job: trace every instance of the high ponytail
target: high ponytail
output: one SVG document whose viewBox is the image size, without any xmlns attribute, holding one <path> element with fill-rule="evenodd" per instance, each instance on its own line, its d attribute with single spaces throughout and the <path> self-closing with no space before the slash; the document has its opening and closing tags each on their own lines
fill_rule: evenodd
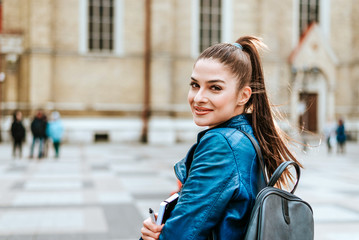
<svg viewBox="0 0 359 240">
<path fill-rule="evenodd" d="M 245 36 L 240 38 L 235 42 L 239 43 L 243 48 L 243 51 L 249 56 L 251 64 L 251 77 L 248 85 L 252 88 L 252 95 L 251 97 L 245 106 L 245 112 L 252 112 L 252 125 L 254 134 L 259 142 L 264 159 L 268 175 L 271 176 L 277 167 L 283 162 L 292 160 L 301 165 L 288 148 L 289 137 L 278 127 L 275 121 L 274 116 L 280 115 L 273 110 L 268 98 L 265 86 L 263 70 L 258 50 L 266 47 L 259 39 L 251 36 Z M 289 171 L 286 171 L 280 180 L 281 185 L 287 185 L 288 180 L 292 180 L 292 177 Z"/>
</svg>

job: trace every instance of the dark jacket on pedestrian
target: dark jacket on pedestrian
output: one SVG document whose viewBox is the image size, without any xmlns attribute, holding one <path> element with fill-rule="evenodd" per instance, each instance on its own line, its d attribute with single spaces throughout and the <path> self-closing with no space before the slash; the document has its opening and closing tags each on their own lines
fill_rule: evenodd
<svg viewBox="0 0 359 240">
<path fill-rule="evenodd" d="M 345 143 L 346 139 L 345 128 L 343 124 L 341 125 L 339 125 L 336 131 L 337 135 L 337 139 L 338 143 L 342 144 Z"/>
<path fill-rule="evenodd" d="M 19 121 L 15 120 L 12 124 L 11 129 L 11 134 L 15 142 L 22 142 L 24 141 L 26 136 L 26 132 L 24 127 L 21 121 Z"/>
<path fill-rule="evenodd" d="M 46 135 L 46 128 L 47 124 L 46 121 L 43 120 L 43 118 L 38 118 L 36 117 L 32 122 L 31 126 L 31 130 L 34 137 L 37 138 L 44 138 Z"/>
</svg>

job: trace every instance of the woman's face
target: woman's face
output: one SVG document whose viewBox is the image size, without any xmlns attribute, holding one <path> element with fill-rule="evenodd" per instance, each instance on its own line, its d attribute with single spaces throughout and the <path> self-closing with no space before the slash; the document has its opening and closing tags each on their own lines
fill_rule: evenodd
<svg viewBox="0 0 359 240">
<path fill-rule="evenodd" d="M 188 94 L 188 101 L 190 105 L 195 123 L 199 126 L 205 126 L 214 127 L 222 123 L 239 114 L 243 113 L 244 107 L 244 101 L 247 102 L 250 96 L 246 99 L 246 94 L 243 94 L 243 91 L 238 91 L 237 78 L 222 64 L 216 60 L 210 59 L 199 59 L 195 65 L 192 73 L 189 93 Z"/>
</svg>

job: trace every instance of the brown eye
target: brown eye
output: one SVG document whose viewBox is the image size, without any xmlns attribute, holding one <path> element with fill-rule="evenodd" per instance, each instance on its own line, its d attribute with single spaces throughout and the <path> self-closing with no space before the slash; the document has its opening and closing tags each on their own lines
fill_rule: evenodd
<svg viewBox="0 0 359 240">
<path fill-rule="evenodd" d="M 217 85 L 213 85 L 212 87 L 211 85 L 211 89 L 215 91 L 220 91 L 223 89 L 221 87 Z"/>
<path fill-rule="evenodd" d="M 199 86 L 197 83 L 193 82 L 191 82 L 190 85 L 192 88 L 198 88 Z"/>
</svg>

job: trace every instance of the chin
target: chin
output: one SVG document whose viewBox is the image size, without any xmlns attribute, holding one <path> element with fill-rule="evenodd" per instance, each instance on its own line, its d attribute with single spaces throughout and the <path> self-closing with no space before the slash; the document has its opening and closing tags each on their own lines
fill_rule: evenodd
<svg viewBox="0 0 359 240">
<path fill-rule="evenodd" d="M 200 119 L 194 119 L 194 122 L 197 126 L 202 127 L 211 127 L 216 125 L 218 124 L 208 121 L 204 121 Z"/>
<path fill-rule="evenodd" d="M 210 125 L 208 122 L 194 119 L 194 122 L 197 126 L 202 127 L 206 127 Z"/>
</svg>

